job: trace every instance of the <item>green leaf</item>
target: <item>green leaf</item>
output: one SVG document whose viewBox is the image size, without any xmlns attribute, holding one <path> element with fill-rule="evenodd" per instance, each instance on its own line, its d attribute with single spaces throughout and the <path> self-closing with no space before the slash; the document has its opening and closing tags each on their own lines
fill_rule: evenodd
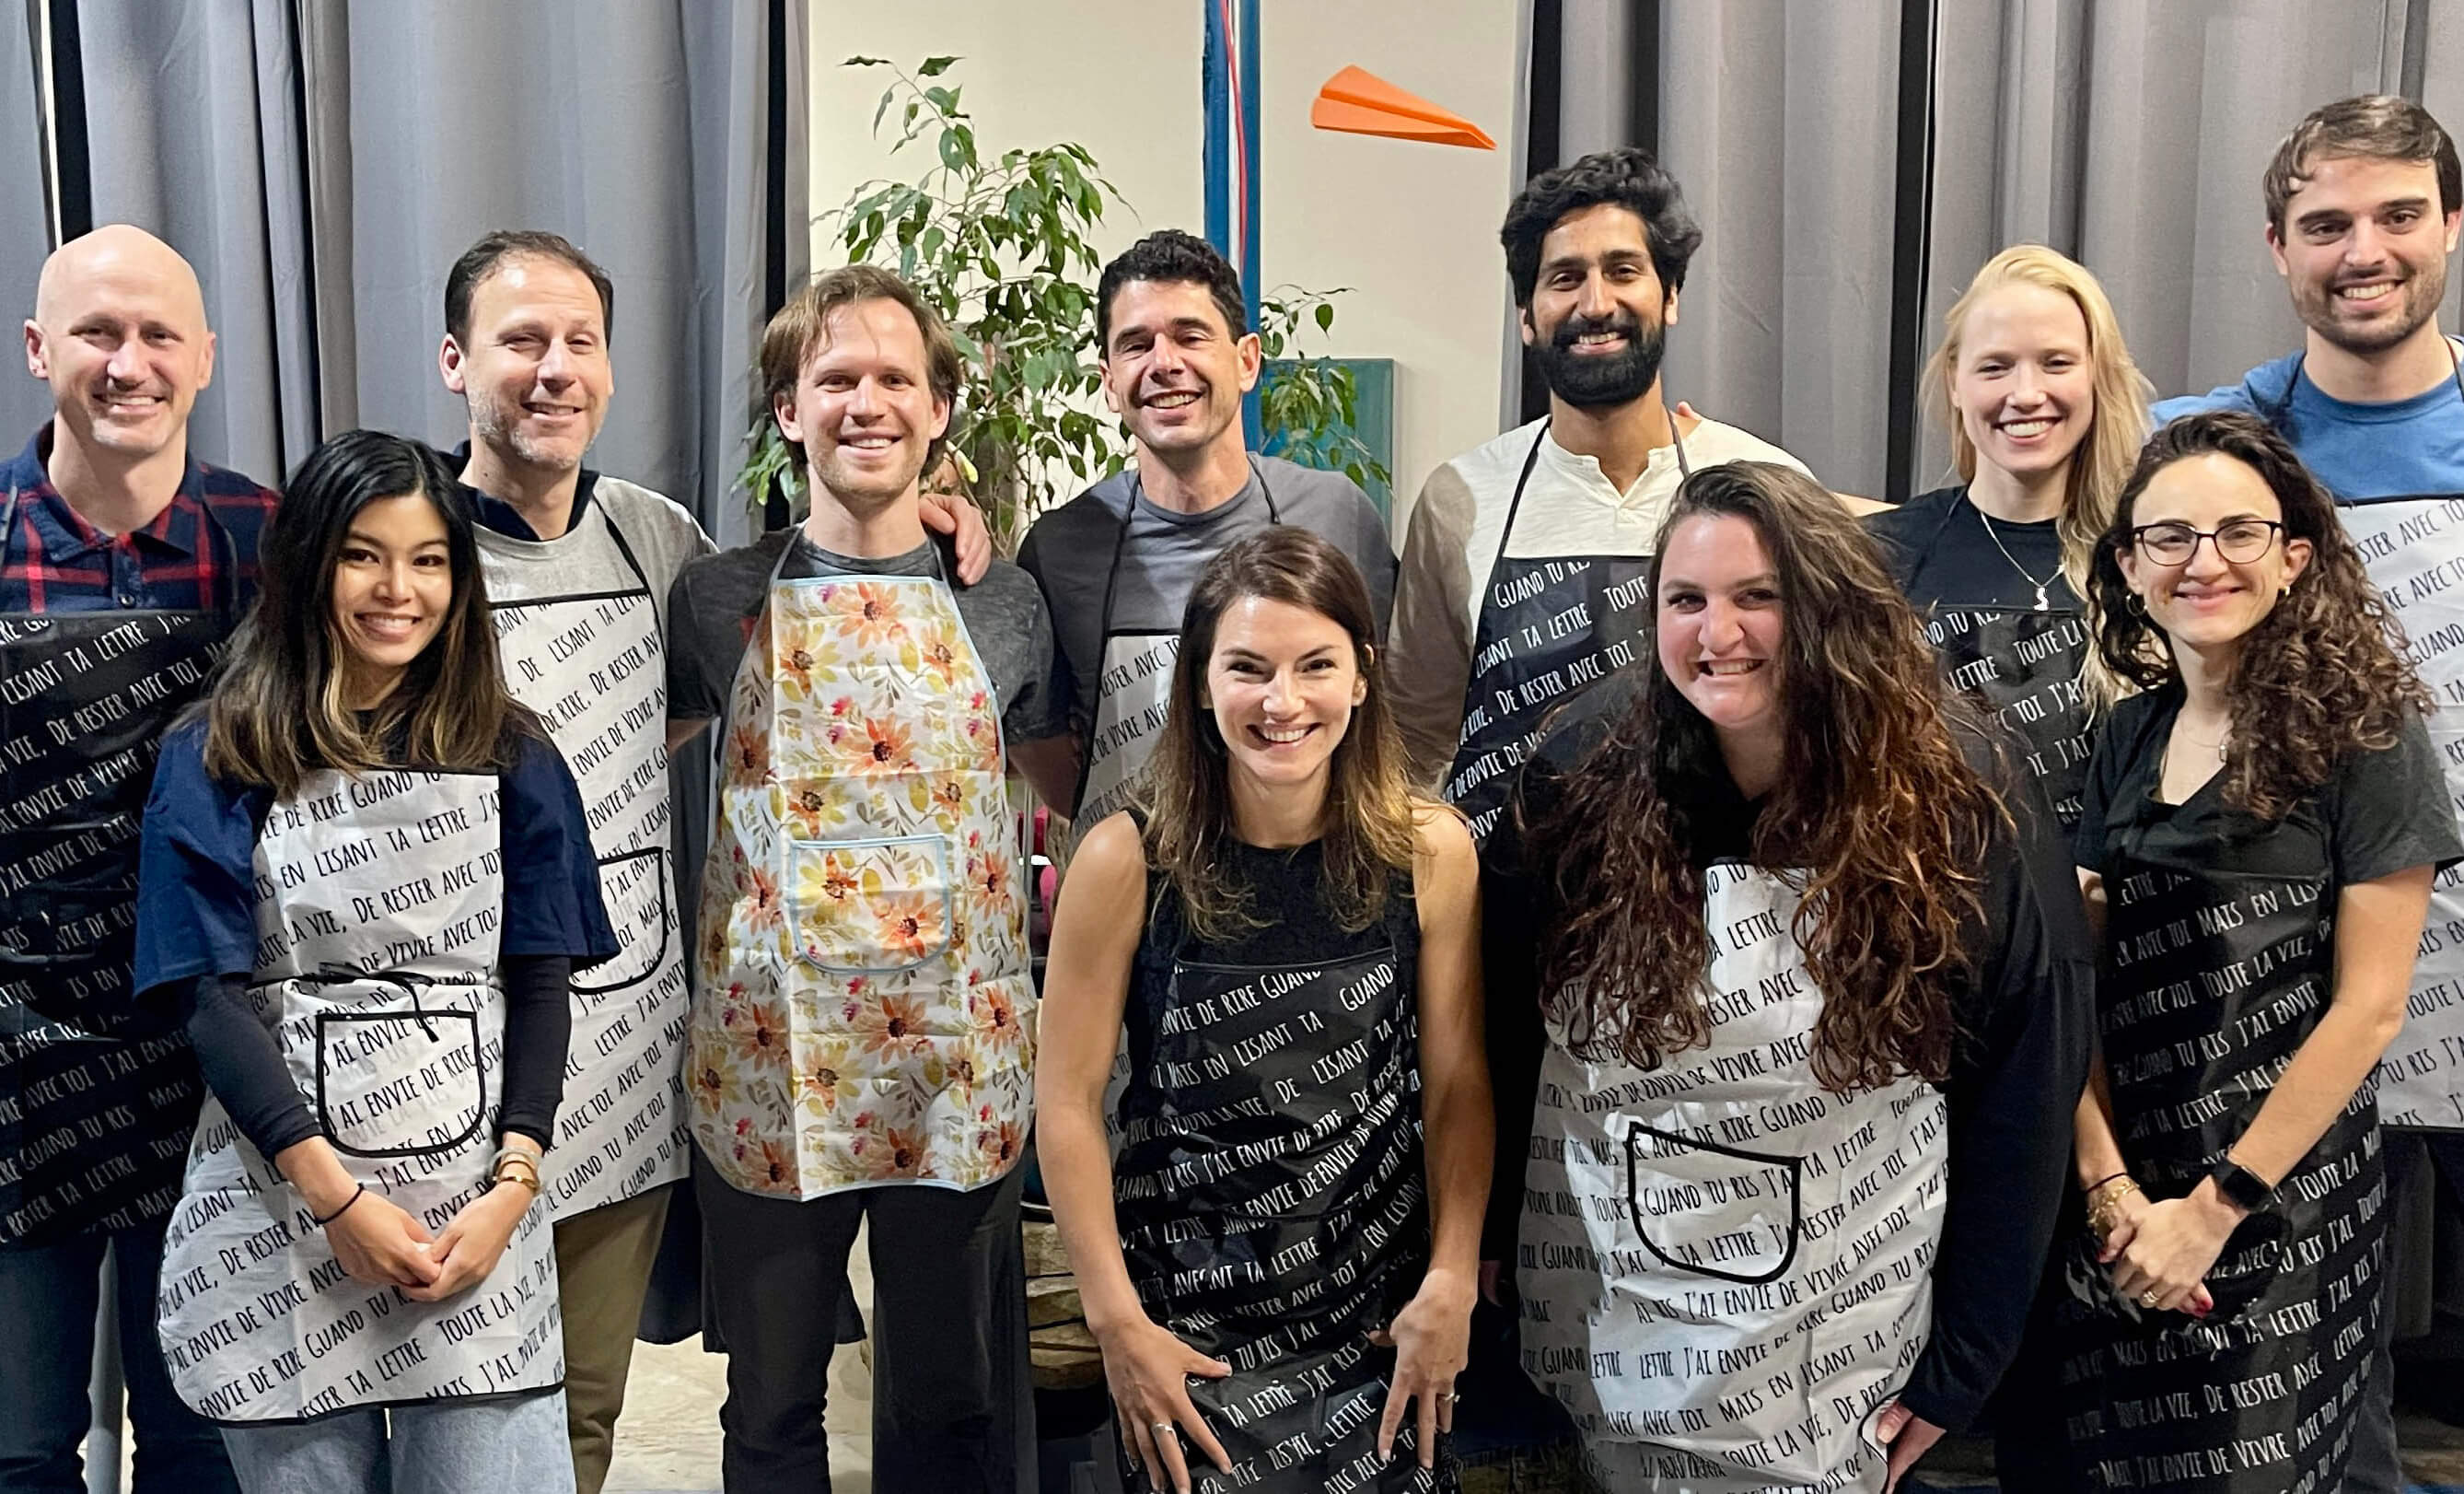
<svg viewBox="0 0 2464 1494">
<path fill-rule="evenodd" d="M 889 59 L 859 55 L 847 57 L 841 65 L 847 67 L 868 67 L 890 65 Z"/>
<path fill-rule="evenodd" d="M 918 76 L 927 78 L 939 76 L 960 59 L 956 55 L 927 57 L 918 69 Z"/>
<path fill-rule="evenodd" d="M 1334 318 L 1334 309 L 1331 301 L 1321 301 L 1315 308 L 1315 319 L 1321 332 L 1331 332 Z"/>
</svg>

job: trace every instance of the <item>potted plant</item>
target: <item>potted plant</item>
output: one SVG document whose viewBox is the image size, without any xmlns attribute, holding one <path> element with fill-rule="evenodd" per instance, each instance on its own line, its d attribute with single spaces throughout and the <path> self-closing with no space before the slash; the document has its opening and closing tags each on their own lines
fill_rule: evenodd
<svg viewBox="0 0 2464 1494">
<path fill-rule="evenodd" d="M 1085 146 L 1068 142 L 984 156 L 957 85 L 944 80 L 957 57 L 929 56 L 911 73 L 881 57 L 854 56 L 844 66 L 891 69 L 896 79 L 881 94 L 871 127 L 895 127 L 892 155 L 921 146 L 931 163 L 913 182 L 869 180 L 819 220 L 847 259 L 891 267 L 941 311 L 968 362 L 968 384 L 953 415 L 949 445 L 958 479 L 982 508 L 1000 551 L 1008 555 L 1043 509 L 1121 465 L 1129 448 L 1118 422 L 1103 410 L 1093 346 L 1093 290 L 1102 263 L 1089 239 L 1110 210 L 1128 206 Z M 1352 431 L 1357 392 L 1353 371 L 1331 358 L 1300 355 L 1296 344 L 1307 325 L 1331 332 L 1336 294 L 1284 287 L 1261 298 L 1261 337 L 1267 356 L 1280 359 L 1261 393 L 1262 423 L 1286 457 L 1368 479 L 1387 476 Z M 803 480 L 764 402 L 754 413 L 741 484 L 757 512 L 776 490 L 799 507 Z"/>
</svg>

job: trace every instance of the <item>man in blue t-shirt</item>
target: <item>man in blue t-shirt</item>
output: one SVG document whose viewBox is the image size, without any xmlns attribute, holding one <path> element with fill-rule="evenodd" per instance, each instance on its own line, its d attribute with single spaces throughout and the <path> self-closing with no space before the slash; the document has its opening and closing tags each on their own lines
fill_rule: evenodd
<svg viewBox="0 0 2464 1494">
<path fill-rule="evenodd" d="M 2464 790 L 2464 588 L 2451 593 L 2448 579 L 2464 566 L 2464 355 L 2435 323 L 2464 217 L 2464 169 L 2453 140 L 2424 109 L 2399 97 L 2365 96 L 2325 105 L 2301 122 L 2280 145 L 2263 179 L 2268 247 L 2307 332 L 2302 349 L 2251 370 L 2238 385 L 2157 403 L 2154 424 L 2215 408 L 2253 411 L 2276 427 L 2335 496 L 2377 584 L 2413 644 L 2411 655 L 2442 704 L 2431 728 L 2445 749 L 2451 795 Z M 2381 1112 L 2388 1124 L 2464 1127 L 2464 891 L 2453 869 L 2440 876 L 2415 970 L 2408 1022 L 2377 1069 Z M 2354 1494 L 2403 1488 L 2391 1412 L 2392 1362 L 2382 1335 L 2344 1486 Z M 2432 1137 L 2444 1171 L 2464 1178 L 2464 1134 Z M 2391 1185 L 2421 1149 L 2390 1147 Z"/>
</svg>

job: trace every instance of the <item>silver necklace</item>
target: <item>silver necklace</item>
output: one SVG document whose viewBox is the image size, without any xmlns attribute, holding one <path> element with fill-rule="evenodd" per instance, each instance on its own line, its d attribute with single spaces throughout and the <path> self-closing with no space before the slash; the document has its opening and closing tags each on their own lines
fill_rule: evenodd
<svg viewBox="0 0 2464 1494">
<path fill-rule="evenodd" d="M 2053 578 L 2039 579 L 2019 564 L 1999 537 L 1989 518 L 1969 496 L 1969 501 L 1972 510 L 1978 513 L 1980 521 L 1996 548 L 2003 554 L 2007 562 L 2035 588 L 2034 610 L 2040 613 L 2050 611 L 2047 590 Z"/>
</svg>

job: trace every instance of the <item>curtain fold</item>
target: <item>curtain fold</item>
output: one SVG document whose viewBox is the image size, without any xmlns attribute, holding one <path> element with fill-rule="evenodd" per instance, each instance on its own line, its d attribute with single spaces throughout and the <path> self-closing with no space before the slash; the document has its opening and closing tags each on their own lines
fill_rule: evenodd
<svg viewBox="0 0 2464 1494">
<path fill-rule="evenodd" d="M 51 248 L 49 207 L 45 188 L 46 134 L 40 96 L 41 59 L 38 15 L 26 6 L 0 23 L 0 118 L 12 123 L 0 130 L 0 282 L 8 286 L 10 313 L 20 320 L 32 314 L 40 268 Z M 38 424 L 50 415 L 52 404 L 46 385 L 27 374 L 21 359 L 0 372 L 0 441 L 12 456 Z"/>
</svg>

